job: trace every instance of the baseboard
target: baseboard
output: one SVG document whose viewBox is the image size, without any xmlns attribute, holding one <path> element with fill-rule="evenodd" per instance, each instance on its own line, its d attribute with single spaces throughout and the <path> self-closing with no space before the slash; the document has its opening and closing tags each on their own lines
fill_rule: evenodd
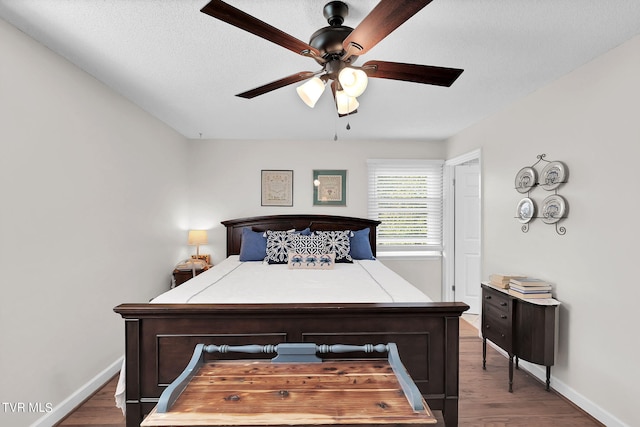
<svg viewBox="0 0 640 427">
<path fill-rule="evenodd" d="M 54 406 L 52 411 L 48 413 L 33 423 L 30 427 L 49 427 L 59 422 L 63 419 L 97 391 L 115 375 L 121 370 L 124 357 L 121 357 L 104 370 L 97 375 L 75 392 L 60 403 Z M 115 405 L 115 397 L 114 399 L 114 407 Z"/>
<path fill-rule="evenodd" d="M 608 427 L 630 427 L 612 414 L 602 408 L 563 382 L 551 375 L 551 388 L 578 407 L 603 424 Z M 533 364 L 520 359 L 518 364 L 520 369 L 524 369 L 530 374 L 538 379 L 544 384 L 546 383 L 546 369 L 542 366 Z M 488 340 L 487 343 L 505 357 L 508 358 L 508 354 L 503 350 Z"/>
</svg>

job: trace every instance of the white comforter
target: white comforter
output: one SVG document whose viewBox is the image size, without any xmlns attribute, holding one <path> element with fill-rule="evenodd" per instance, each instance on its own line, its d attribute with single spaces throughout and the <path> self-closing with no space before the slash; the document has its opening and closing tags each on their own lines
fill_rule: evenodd
<svg viewBox="0 0 640 427">
<path fill-rule="evenodd" d="M 343 303 L 425 302 L 431 301 L 428 297 L 404 279 L 377 260 L 364 260 L 356 261 L 352 264 L 336 264 L 333 270 L 290 270 L 287 265 L 270 265 L 260 262 L 240 262 L 238 256 L 231 256 L 219 264 L 181 285 L 155 298 L 151 303 L 326 303 L 334 302 Z M 125 414 L 125 379 L 124 362 L 115 395 L 116 404 Z"/>
<path fill-rule="evenodd" d="M 271 265 L 260 262 L 240 262 L 238 256 L 231 256 L 213 268 L 206 271 L 185 283 L 155 298 L 151 303 L 328 303 L 332 302 L 347 303 L 420 302 L 432 301 L 415 287 L 377 260 L 364 260 L 356 261 L 352 264 L 337 264 L 330 270 L 289 269 L 287 265 Z"/>
</svg>

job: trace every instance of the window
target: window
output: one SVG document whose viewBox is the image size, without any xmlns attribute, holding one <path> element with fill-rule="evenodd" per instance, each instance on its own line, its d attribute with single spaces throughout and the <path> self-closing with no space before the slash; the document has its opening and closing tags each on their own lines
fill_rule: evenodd
<svg viewBox="0 0 640 427">
<path fill-rule="evenodd" d="M 369 218 L 381 221 L 377 236 L 377 248 L 380 253 L 410 253 L 418 252 L 427 254 L 436 251 L 439 256 L 442 249 L 443 191 L 443 160 L 397 160 L 369 159 L 368 163 L 369 179 L 369 201 L 368 208 Z"/>
</svg>

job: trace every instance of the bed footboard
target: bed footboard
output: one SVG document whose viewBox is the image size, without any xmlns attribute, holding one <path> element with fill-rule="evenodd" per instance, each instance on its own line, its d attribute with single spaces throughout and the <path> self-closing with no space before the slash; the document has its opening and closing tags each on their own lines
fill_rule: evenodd
<svg viewBox="0 0 640 427">
<path fill-rule="evenodd" d="M 396 343 L 403 363 L 432 410 L 441 410 L 447 427 L 456 426 L 458 421 L 459 317 L 468 307 L 465 303 L 452 302 L 430 303 L 352 304 L 224 304 L 122 304 L 113 309 L 125 319 L 126 349 L 126 393 L 127 427 L 139 426 L 142 419 L 157 403 L 162 392 L 184 369 L 197 343 L 213 344 L 223 342 L 230 345 L 257 344 L 265 345 L 286 342 L 298 342 L 336 344 Z M 221 354 L 209 357 L 226 358 Z"/>
</svg>

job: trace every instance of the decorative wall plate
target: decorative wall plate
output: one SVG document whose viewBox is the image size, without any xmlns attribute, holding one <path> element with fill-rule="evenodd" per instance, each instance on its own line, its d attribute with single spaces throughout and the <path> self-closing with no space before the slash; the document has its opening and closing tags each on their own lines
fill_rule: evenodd
<svg viewBox="0 0 640 427">
<path fill-rule="evenodd" d="M 564 217 L 566 210 L 566 201 L 562 196 L 554 194 L 545 198 L 543 201 L 542 210 L 542 221 L 548 224 L 553 224 L 557 222 Z"/>
<path fill-rule="evenodd" d="M 524 198 L 518 203 L 516 215 L 521 223 L 528 223 L 534 217 L 535 211 L 535 206 L 533 200 L 529 198 Z"/>
<path fill-rule="evenodd" d="M 540 184 L 544 189 L 549 191 L 553 190 L 559 186 L 566 181 L 567 173 L 565 165 L 561 162 L 557 161 L 553 161 L 546 165 L 543 169 L 541 173 Z"/>
<path fill-rule="evenodd" d="M 524 167 L 516 174 L 515 181 L 515 186 L 516 190 L 520 193 L 526 193 L 536 184 L 537 180 L 537 174 L 536 170 L 532 167 Z"/>
</svg>

